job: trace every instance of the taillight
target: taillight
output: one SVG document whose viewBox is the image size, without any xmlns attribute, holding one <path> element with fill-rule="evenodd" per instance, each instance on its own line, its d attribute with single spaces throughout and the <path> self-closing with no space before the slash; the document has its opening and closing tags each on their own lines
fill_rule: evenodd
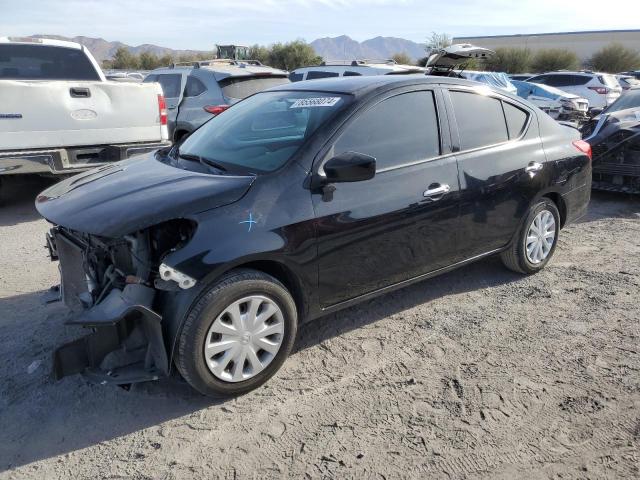
<svg viewBox="0 0 640 480">
<path fill-rule="evenodd" d="M 222 104 L 224 105 L 208 105 L 203 107 L 204 110 L 214 115 L 218 115 L 223 112 L 229 108 L 230 108 L 230 105 Z"/>
<path fill-rule="evenodd" d="M 160 121 L 161 126 L 167 125 L 168 118 L 167 111 L 166 101 L 163 95 L 159 94 L 157 96 Z"/>
<path fill-rule="evenodd" d="M 585 154 L 590 158 L 588 159 L 592 159 L 592 149 L 591 145 L 587 142 L 583 140 L 577 140 L 572 142 L 573 145 L 580 151 Z"/>
<path fill-rule="evenodd" d="M 596 91 L 596 93 L 601 94 L 605 94 L 609 93 L 609 89 L 606 87 L 595 87 L 591 86 L 593 87 L 587 87 L 590 89 Z"/>
</svg>

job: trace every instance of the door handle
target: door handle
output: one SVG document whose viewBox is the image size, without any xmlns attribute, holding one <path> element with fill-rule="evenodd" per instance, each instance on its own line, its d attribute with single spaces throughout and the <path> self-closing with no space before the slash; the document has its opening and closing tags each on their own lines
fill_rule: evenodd
<svg viewBox="0 0 640 480">
<path fill-rule="evenodd" d="M 450 192 L 450 186 L 446 184 L 434 184 L 424 192 L 422 196 L 429 198 L 433 200 L 439 200 L 439 198 L 433 198 L 436 197 L 440 197 Z"/>
<path fill-rule="evenodd" d="M 537 162 L 532 162 L 525 168 L 525 172 L 529 173 L 534 174 L 543 169 L 543 165 L 541 163 Z"/>
<path fill-rule="evenodd" d="M 70 89 L 70 96 L 73 98 L 89 98 L 91 97 L 91 93 L 89 88 L 73 87 L 71 88 Z"/>
</svg>

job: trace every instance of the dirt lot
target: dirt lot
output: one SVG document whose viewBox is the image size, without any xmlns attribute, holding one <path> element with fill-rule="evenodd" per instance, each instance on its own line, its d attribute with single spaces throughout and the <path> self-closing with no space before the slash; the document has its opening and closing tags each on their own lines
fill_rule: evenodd
<svg viewBox="0 0 640 480">
<path fill-rule="evenodd" d="M 553 262 L 543 273 L 528 278 L 509 273 L 493 258 L 320 320 L 303 328 L 298 347 L 281 372 L 265 387 L 238 399 L 215 403 L 193 392 L 177 378 L 133 387 L 131 391 L 89 384 L 77 376 L 54 384 L 49 377 L 53 347 L 80 334 L 76 329 L 61 326 L 66 311 L 60 306 L 42 306 L 43 292 L 57 281 L 57 267 L 47 259 L 42 240 L 47 227 L 32 208 L 32 200 L 42 183 L 32 183 L 14 188 L 15 199 L 0 209 L 0 447 L 0 478 L 258 478 L 283 476 L 397 478 L 639 478 L 640 468 L 640 200 L 624 196 L 595 194 L 588 217 L 564 230 Z"/>
</svg>

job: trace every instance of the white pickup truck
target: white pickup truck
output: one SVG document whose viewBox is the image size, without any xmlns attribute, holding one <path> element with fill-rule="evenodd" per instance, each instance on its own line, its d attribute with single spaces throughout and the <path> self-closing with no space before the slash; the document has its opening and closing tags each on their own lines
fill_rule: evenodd
<svg viewBox="0 0 640 480">
<path fill-rule="evenodd" d="M 0 36 L 0 176 L 10 174 L 69 174 L 153 150 L 168 145 L 167 118 L 166 107 L 160 84 L 155 83 L 128 83 L 107 81 L 97 62 L 86 48 L 76 43 L 44 39 L 13 39 Z"/>
</svg>

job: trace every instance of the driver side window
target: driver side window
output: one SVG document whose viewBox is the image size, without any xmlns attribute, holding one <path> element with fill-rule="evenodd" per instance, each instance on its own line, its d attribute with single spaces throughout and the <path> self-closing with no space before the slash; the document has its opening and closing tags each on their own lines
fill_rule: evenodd
<svg viewBox="0 0 640 480">
<path fill-rule="evenodd" d="M 358 116 L 345 130 L 335 144 L 333 150 L 335 156 L 349 151 L 365 154 L 375 158 L 377 171 L 435 157 L 440 155 L 440 144 L 438 122 L 433 91 L 415 91 L 401 94 L 385 99 Z"/>
</svg>

